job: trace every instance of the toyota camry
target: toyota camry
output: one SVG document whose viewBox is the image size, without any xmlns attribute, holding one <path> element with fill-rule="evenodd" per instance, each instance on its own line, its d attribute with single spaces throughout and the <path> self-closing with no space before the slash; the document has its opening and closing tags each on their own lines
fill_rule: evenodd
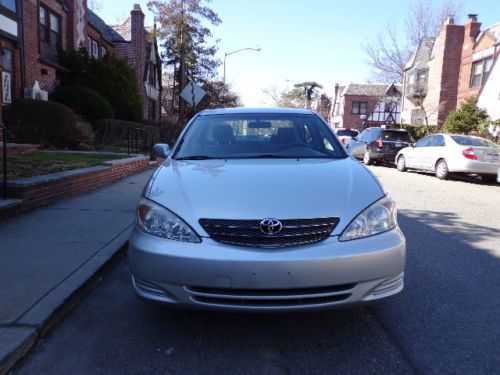
<svg viewBox="0 0 500 375">
<path fill-rule="evenodd" d="M 374 175 L 362 164 L 350 157 L 326 123 L 316 114 L 307 110 L 238 108 L 202 111 L 191 120 L 171 150 L 165 143 L 154 146 L 156 155 L 165 159 L 148 182 L 137 210 L 137 224 L 129 243 L 133 287 L 138 295 L 146 299 L 177 306 L 236 311 L 278 311 L 315 310 L 382 300 L 397 294 L 403 289 L 405 261 L 405 238 L 398 226 L 395 204 Z"/>
</svg>

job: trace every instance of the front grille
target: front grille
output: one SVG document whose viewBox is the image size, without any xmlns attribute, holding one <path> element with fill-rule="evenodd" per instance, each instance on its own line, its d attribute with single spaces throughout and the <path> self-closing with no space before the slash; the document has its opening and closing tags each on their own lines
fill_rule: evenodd
<svg viewBox="0 0 500 375">
<path fill-rule="evenodd" d="M 260 220 L 236 220 L 214 219 L 200 219 L 199 222 L 212 239 L 224 243 L 251 247 L 272 248 L 289 247 L 309 244 L 321 241 L 328 237 L 339 222 L 339 218 L 320 218 L 316 219 L 303 219 L 281 220 L 282 226 L 282 230 L 277 234 L 272 235 L 264 234 L 260 229 Z"/>
<path fill-rule="evenodd" d="M 264 307 L 284 307 L 297 306 L 318 305 L 339 302 L 348 299 L 351 295 L 356 283 L 329 286 L 294 289 L 246 289 L 214 288 L 187 286 L 183 288 L 190 294 L 193 301 L 203 304 L 229 306 Z"/>
</svg>

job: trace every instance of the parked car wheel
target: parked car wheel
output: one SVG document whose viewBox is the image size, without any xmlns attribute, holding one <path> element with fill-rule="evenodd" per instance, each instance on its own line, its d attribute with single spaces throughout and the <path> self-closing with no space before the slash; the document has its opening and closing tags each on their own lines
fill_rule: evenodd
<svg viewBox="0 0 500 375">
<path fill-rule="evenodd" d="M 365 165 L 369 165 L 373 164 L 373 159 L 371 157 L 369 150 L 366 150 L 363 157 L 363 161 Z"/>
<path fill-rule="evenodd" d="M 401 172 L 405 172 L 407 170 L 406 165 L 405 157 L 402 154 L 397 160 L 397 169 Z"/>
<path fill-rule="evenodd" d="M 449 172 L 447 164 L 445 160 L 443 159 L 441 159 L 437 162 L 435 170 L 436 177 L 440 179 L 445 180 L 449 178 Z"/>
<path fill-rule="evenodd" d="M 484 182 L 491 183 L 496 183 L 497 181 L 497 176 L 495 175 L 488 174 L 486 175 L 481 175 L 481 177 Z"/>
</svg>

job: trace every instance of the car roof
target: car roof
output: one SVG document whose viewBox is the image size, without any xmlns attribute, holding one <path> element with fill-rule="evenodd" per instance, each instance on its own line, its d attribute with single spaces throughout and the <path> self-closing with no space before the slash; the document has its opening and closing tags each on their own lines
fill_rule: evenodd
<svg viewBox="0 0 500 375">
<path fill-rule="evenodd" d="M 310 115 L 315 113 L 310 110 L 301 109 L 285 108 L 256 108 L 238 107 L 235 108 L 225 108 L 205 110 L 199 113 L 200 116 L 212 115 L 231 114 L 287 114 L 305 114 Z"/>
</svg>

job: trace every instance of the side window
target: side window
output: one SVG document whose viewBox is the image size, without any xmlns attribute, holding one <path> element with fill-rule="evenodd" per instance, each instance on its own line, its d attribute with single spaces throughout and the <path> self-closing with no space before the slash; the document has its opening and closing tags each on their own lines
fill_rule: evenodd
<svg viewBox="0 0 500 375">
<path fill-rule="evenodd" d="M 444 137 L 445 136 L 440 135 L 436 135 L 438 136 L 435 136 L 436 140 L 436 145 L 434 146 L 440 147 L 444 147 L 446 144 Z"/>
<path fill-rule="evenodd" d="M 369 130 L 365 130 L 363 131 L 362 131 L 358 138 L 359 141 L 363 141 L 363 142 L 367 140 L 368 136 Z"/>
<path fill-rule="evenodd" d="M 422 139 L 415 143 L 414 147 L 416 148 L 419 147 L 428 147 L 430 142 L 430 138 L 433 136 L 429 136 Z"/>
</svg>

